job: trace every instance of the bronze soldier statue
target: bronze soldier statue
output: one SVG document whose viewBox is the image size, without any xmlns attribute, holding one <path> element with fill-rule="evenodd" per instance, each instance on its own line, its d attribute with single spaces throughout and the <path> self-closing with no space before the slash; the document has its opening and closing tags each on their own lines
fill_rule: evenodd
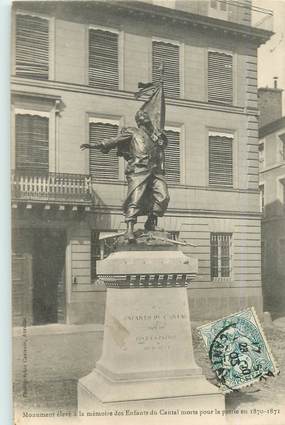
<svg viewBox="0 0 285 425">
<path fill-rule="evenodd" d="M 117 148 L 117 155 L 122 157 L 127 161 L 126 174 L 128 185 L 128 193 L 123 205 L 127 227 L 127 237 L 130 242 L 135 242 L 134 227 L 138 216 L 142 216 L 147 215 L 148 217 L 145 223 L 145 231 L 154 231 L 157 227 L 157 219 L 165 214 L 169 201 L 169 195 L 164 175 L 165 173 L 165 158 L 164 151 L 167 145 L 167 137 L 163 130 L 165 122 L 165 102 L 163 86 L 163 63 L 160 68 L 160 81 L 156 83 L 139 83 L 140 90 L 134 96 L 137 98 L 149 96 L 136 114 L 135 118 L 138 128 L 134 127 L 123 128 L 117 137 L 101 141 L 92 145 L 88 144 L 81 145 L 81 149 L 98 149 L 107 154 L 112 148 Z"/>
<path fill-rule="evenodd" d="M 148 111 L 140 109 L 136 114 L 135 118 L 138 128 L 134 127 L 123 128 L 117 137 L 101 141 L 95 144 L 85 144 L 81 145 L 81 149 L 98 149 L 107 154 L 111 149 L 117 148 L 117 156 L 123 156 L 127 163 L 126 171 L 125 172 L 128 184 L 128 193 L 125 201 L 123 205 L 127 227 L 127 237 L 130 242 L 135 241 L 134 230 L 134 226 L 138 216 L 148 215 L 145 225 L 145 231 L 155 230 L 157 226 L 157 217 L 163 216 L 167 208 L 169 201 L 169 195 L 164 175 L 164 150 L 167 145 L 167 138 L 164 132 L 154 127 Z"/>
</svg>

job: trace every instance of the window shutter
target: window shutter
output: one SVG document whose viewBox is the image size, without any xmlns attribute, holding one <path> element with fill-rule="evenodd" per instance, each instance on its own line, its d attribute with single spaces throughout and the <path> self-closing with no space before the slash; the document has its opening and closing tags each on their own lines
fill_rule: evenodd
<svg viewBox="0 0 285 425">
<path fill-rule="evenodd" d="M 49 119 L 46 117 L 27 115 L 16 115 L 16 169 L 23 171 L 30 171 L 38 173 L 47 173 L 49 169 Z"/>
<path fill-rule="evenodd" d="M 168 183 L 176 184 L 180 184 L 180 131 L 167 130 L 166 133 L 168 141 L 168 144 L 165 150 L 165 176 Z"/>
<path fill-rule="evenodd" d="M 160 78 L 160 67 L 163 62 L 164 66 L 164 87 L 165 95 L 169 97 L 180 97 L 180 82 L 179 59 L 179 46 L 174 44 L 163 42 L 153 41 L 152 46 L 152 74 L 153 82 L 159 82 Z"/>
<path fill-rule="evenodd" d="M 102 180 L 113 180 L 118 179 L 119 173 L 119 165 L 117 153 L 116 149 L 109 150 L 108 154 L 103 154 L 100 150 L 90 149 L 89 161 L 90 171 L 91 176 L 95 179 Z M 114 137 L 116 137 L 118 133 L 118 125 L 115 125 L 107 123 L 90 123 L 90 144 Z"/>
<path fill-rule="evenodd" d="M 91 29 L 89 32 L 89 85 L 93 87 L 108 89 L 119 89 L 119 70 L 118 47 L 118 34 L 112 32 L 100 30 L 95 30 Z"/>
<path fill-rule="evenodd" d="M 215 52 L 208 52 L 208 101 L 211 102 L 231 104 L 233 103 L 233 87 L 232 64 L 232 56 L 223 53 Z"/>
<path fill-rule="evenodd" d="M 16 76 L 43 80 L 47 80 L 49 76 L 49 22 L 47 19 L 28 15 L 16 14 Z"/>
<path fill-rule="evenodd" d="M 228 137 L 220 136 L 209 136 L 209 184 L 212 185 L 222 186 L 226 186 L 233 187 L 233 165 L 232 142 L 232 138 Z"/>
</svg>

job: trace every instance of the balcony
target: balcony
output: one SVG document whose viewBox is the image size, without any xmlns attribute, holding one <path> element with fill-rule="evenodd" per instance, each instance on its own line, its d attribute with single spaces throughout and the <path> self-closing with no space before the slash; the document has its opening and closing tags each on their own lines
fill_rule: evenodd
<svg viewBox="0 0 285 425">
<path fill-rule="evenodd" d="M 77 205 L 91 205 L 92 201 L 91 192 L 91 177 L 88 175 L 75 174 L 51 173 L 41 175 L 37 175 L 30 172 L 26 172 L 12 171 L 11 175 L 12 195 L 12 202 L 30 202 L 50 204 Z"/>
</svg>

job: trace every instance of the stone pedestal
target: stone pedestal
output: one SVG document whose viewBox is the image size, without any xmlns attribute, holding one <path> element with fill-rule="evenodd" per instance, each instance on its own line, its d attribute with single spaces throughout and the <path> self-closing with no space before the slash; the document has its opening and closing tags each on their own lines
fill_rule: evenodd
<svg viewBox="0 0 285 425">
<path fill-rule="evenodd" d="M 98 270 L 108 287 L 107 292 L 103 348 L 100 360 L 96 364 L 96 368 L 88 375 L 78 381 L 78 409 L 91 410 L 97 409 L 101 410 L 128 409 L 132 408 L 143 409 L 162 409 L 162 406 L 173 409 L 224 409 L 224 397 L 217 388 L 208 382 L 195 362 L 193 351 L 190 319 L 186 286 L 198 270 L 197 260 L 186 256 L 180 251 L 172 248 L 168 250 L 136 250 L 115 252 L 106 259 L 101 261 Z"/>
</svg>

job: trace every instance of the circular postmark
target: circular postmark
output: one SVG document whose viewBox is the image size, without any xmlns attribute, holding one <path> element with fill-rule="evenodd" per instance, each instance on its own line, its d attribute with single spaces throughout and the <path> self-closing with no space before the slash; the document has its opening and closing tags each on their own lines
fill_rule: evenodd
<svg viewBox="0 0 285 425">
<path fill-rule="evenodd" d="M 267 374 L 270 370 L 271 363 L 266 350 L 265 344 L 257 327 L 251 322 L 243 318 L 239 318 L 233 322 L 225 321 L 224 325 L 214 337 L 210 346 L 209 355 L 215 373 L 220 384 L 229 390 L 234 390 L 252 382 Z"/>
</svg>

